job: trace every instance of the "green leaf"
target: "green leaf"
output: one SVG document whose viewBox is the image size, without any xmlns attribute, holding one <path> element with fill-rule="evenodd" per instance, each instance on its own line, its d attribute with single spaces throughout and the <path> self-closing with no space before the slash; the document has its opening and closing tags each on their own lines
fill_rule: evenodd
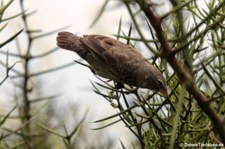
<svg viewBox="0 0 225 149">
<path fill-rule="evenodd" d="M 10 5 L 14 0 L 10 0 L 6 5 L 1 8 L 0 9 L 0 13 L 1 17 L 0 15 L 1 18 L 4 12 Z"/>
<path fill-rule="evenodd" d="M 11 37 L 4 42 L 0 44 L 0 49 L 2 47 L 17 37 L 23 30 L 22 28 L 21 30 Z"/>
<path fill-rule="evenodd" d="M 101 8 L 101 9 L 98 14 L 93 21 L 90 26 L 90 28 L 94 26 L 103 14 L 107 5 L 109 1 L 110 0 L 106 0 L 102 7 Z"/>
</svg>

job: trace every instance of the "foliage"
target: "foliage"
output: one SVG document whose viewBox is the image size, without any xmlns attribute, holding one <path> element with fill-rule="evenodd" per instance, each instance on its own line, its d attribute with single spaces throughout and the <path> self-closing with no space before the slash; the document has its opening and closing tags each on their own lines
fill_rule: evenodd
<svg viewBox="0 0 225 149">
<path fill-rule="evenodd" d="M 225 142 L 224 112 L 225 106 L 225 80 L 224 76 L 225 72 L 225 33 L 224 19 L 225 17 L 224 1 L 197 1 L 193 0 L 185 1 L 170 1 L 171 10 L 164 14 L 156 12 L 162 11 L 163 4 L 155 3 L 143 0 L 123 0 L 122 2 L 126 7 L 132 21 L 130 25 L 136 28 L 131 28 L 128 34 L 124 33 L 121 27 L 122 19 L 120 23 L 117 37 L 125 39 L 129 42 L 144 45 L 143 47 L 148 50 L 151 55 L 150 61 L 154 63 L 164 72 L 170 92 L 167 98 L 153 92 L 127 86 L 125 88 L 117 90 L 113 85 L 107 82 L 93 84 L 96 93 L 100 95 L 110 102 L 113 108 L 118 111 L 118 114 L 113 115 L 95 122 L 97 123 L 117 117 L 117 120 L 109 125 L 122 121 L 131 132 L 138 138 L 141 148 L 172 148 L 182 148 L 182 146 L 205 144 L 222 146 Z M 99 88 L 106 88 L 105 93 Z"/>
<path fill-rule="evenodd" d="M 129 142 L 133 148 L 143 148 L 147 149 L 164 148 L 182 148 L 182 146 L 203 144 L 207 145 L 220 145 L 225 144 L 225 127 L 224 123 L 225 105 L 225 32 L 224 20 L 225 16 L 225 2 L 222 0 L 212 0 L 208 2 L 201 0 L 190 0 L 186 1 L 170 0 L 168 3 L 171 9 L 165 13 L 161 13 L 164 3 L 149 3 L 145 0 L 121 0 L 118 5 L 123 5 L 127 9 L 131 20 L 128 34 L 123 27 L 123 19 L 121 18 L 116 37 L 120 40 L 127 40 L 128 44 L 147 51 L 150 57 L 145 56 L 152 63 L 162 70 L 167 81 L 169 90 L 169 94 L 166 98 L 155 92 L 149 90 L 137 88 L 125 85 L 123 89 L 117 89 L 113 82 L 104 81 L 92 83 L 95 92 L 108 101 L 118 113 L 94 122 L 99 123 L 104 122 L 105 126 L 100 127 L 95 129 L 102 129 L 118 122 L 122 121 L 125 125 L 136 137 L 138 142 Z M 39 30 L 29 28 L 29 18 L 34 12 L 25 11 L 23 0 L 20 1 L 21 13 L 9 18 L 2 17 L 13 1 L 11 0 L 5 4 L 1 3 L 0 12 L 0 33 L 7 27 L 7 22 L 17 17 L 21 17 L 24 24 L 24 29 L 20 30 L 2 43 L 0 43 L 0 54 L 6 57 L 5 61 L 0 60 L 0 64 L 5 68 L 5 74 L 0 83 L 0 87 L 9 80 L 21 79 L 20 84 L 12 84 L 18 91 L 12 97 L 16 105 L 5 114 L 1 115 L 0 124 L 1 131 L 0 144 L 0 148 L 81 148 L 81 141 L 88 148 L 111 148 L 113 141 L 109 139 L 108 142 L 101 144 L 86 144 L 80 140 L 89 139 L 89 134 L 85 134 L 86 112 L 82 118 L 75 120 L 74 125 L 71 129 L 67 128 L 67 122 L 63 119 L 56 116 L 54 111 L 48 107 L 50 101 L 60 96 L 59 95 L 43 96 L 34 93 L 38 91 L 38 84 L 31 83 L 40 76 L 65 68 L 74 64 L 74 62 L 39 72 L 33 72 L 30 66 L 33 60 L 39 60 L 40 58 L 47 57 L 58 50 L 58 48 L 53 48 L 39 55 L 33 55 L 33 42 L 55 33 L 60 29 L 53 30 L 47 33 L 43 33 Z M 21 37 L 22 33 L 25 37 L 26 41 L 25 51 L 21 52 L 20 44 L 17 44 L 17 50 L 10 49 L 6 52 L 1 49 L 10 42 L 16 42 L 17 38 Z M 106 10 L 111 1 L 106 0 L 96 17 L 91 25 L 95 24 Z M 10 120 L 17 123 L 19 127 L 13 128 L 5 127 Z M 16 58 L 18 62 L 10 65 L 9 60 L 12 58 Z M 55 118 L 57 121 L 57 126 L 53 127 L 50 122 Z M 22 66 L 22 71 L 15 67 L 19 62 Z M 120 141 L 122 148 L 127 148 L 124 142 Z M 69 111 L 73 115 L 77 115 L 78 111 Z M 73 109 L 77 105 L 72 105 L 67 109 Z M 16 116 L 11 113 L 15 112 Z M 101 134 L 97 138 L 102 137 Z"/>
<path fill-rule="evenodd" d="M 105 148 L 105 146 L 110 147 L 110 143 L 112 144 L 113 140 L 108 136 L 108 140 L 84 141 L 92 135 L 88 134 L 86 118 L 88 114 L 84 113 L 80 119 L 79 111 L 73 109 L 79 109 L 77 104 L 71 104 L 59 114 L 67 115 L 63 118 L 56 113 L 60 110 L 51 107 L 54 106 L 54 102 L 50 102 L 55 99 L 60 99 L 58 94 L 44 96 L 42 95 L 41 86 L 38 81 L 40 76 L 44 75 L 66 68 L 75 64 L 74 61 L 54 68 L 43 69 L 39 72 L 35 71 L 33 67 L 33 63 L 39 63 L 42 58 L 45 58 L 50 56 L 59 49 L 56 47 L 48 50 L 40 54 L 35 54 L 34 42 L 56 33 L 56 32 L 65 28 L 65 27 L 44 33 L 40 30 L 31 28 L 29 19 L 37 11 L 30 12 L 24 5 L 24 0 L 20 0 L 19 4 L 22 12 L 6 19 L 4 15 L 14 1 L 12 0 L 4 4 L 1 0 L 0 15 L 0 32 L 1 32 L 8 27 L 7 23 L 16 18 L 21 18 L 23 24 L 23 28 L 0 44 L 0 53 L 2 57 L 6 57 L 5 61 L 0 60 L 0 64 L 4 68 L 6 73 L 0 84 L 1 87 L 12 87 L 12 94 L 3 100 L 9 100 L 13 99 L 13 108 L 6 112 L 0 112 L 0 148 L 21 148 L 34 149 L 42 148 L 40 149 L 49 148 L 82 148 L 86 147 L 95 148 Z M 16 44 L 16 48 L 11 48 L 6 51 L 2 49 L 12 41 Z M 17 61 L 10 66 L 11 59 Z M 101 130 L 96 136 L 104 134 Z M 72 115 L 71 121 L 67 120 Z M 57 121 L 56 125 L 51 121 Z M 20 42 L 19 37 L 24 42 Z"/>
</svg>

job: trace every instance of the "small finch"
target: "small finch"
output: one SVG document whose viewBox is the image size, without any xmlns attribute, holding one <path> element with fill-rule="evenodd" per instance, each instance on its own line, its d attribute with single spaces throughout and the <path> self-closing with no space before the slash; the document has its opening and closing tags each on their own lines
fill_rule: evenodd
<svg viewBox="0 0 225 149">
<path fill-rule="evenodd" d="M 102 77 L 110 79 L 122 84 L 125 84 L 138 87 L 151 89 L 156 91 L 160 91 L 164 96 L 167 96 L 167 92 L 165 79 L 164 79 L 160 70 L 151 64 L 139 53 L 132 47 L 112 38 L 100 35 L 85 35 L 82 37 L 80 37 L 68 32 L 59 32 L 57 39 L 57 45 L 62 48 L 68 50 L 76 52 L 79 56 L 88 62 L 92 70 L 98 75 Z"/>
</svg>

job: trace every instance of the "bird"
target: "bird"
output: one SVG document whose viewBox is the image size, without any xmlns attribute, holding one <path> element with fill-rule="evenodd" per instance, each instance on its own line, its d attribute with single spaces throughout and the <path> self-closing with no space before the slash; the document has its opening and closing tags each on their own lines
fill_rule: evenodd
<svg viewBox="0 0 225 149">
<path fill-rule="evenodd" d="M 89 64 L 91 69 L 95 74 L 104 78 L 112 80 L 120 84 L 125 84 L 142 88 L 146 88 L 152 90 L 161 92 L 166 98 L 167 92 L 166 82 L 161 72 L 158 68 L 153 65 L 145 58 L 133 47 L 113 38 L 101 35 L 94 34 L 88 35 L 78 36 L 67 31 L 63 31 L 58 33 L 57 39 L 57 44 L 60 48 L 76 52 L 77 54 Z"/>
</svg>

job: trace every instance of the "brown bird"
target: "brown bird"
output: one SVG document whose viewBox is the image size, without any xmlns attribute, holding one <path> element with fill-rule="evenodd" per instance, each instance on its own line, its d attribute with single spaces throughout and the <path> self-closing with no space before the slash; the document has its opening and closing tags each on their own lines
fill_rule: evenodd
<svg viewBox="0 0 225 149">
<path fill-rule="evenodd" d="M 80 37 L 68 32 L 59 32 L 57 39 L 57 45 L 62 48 L 76 52 L 79 56 L 88 62 L 92 70 L 98 75 L 102 77 L 110 79 L 122 84 L 125 84 L 138 87 L 151 89 L 156 91 L 160 91 L 164 96 L 167 96 L 167 92 L 165 79 L 163 77 L 161 72 L 156 67 L 151 64 L 139 53 L 132 47 L 112 38 L 100 35 L 85 35 L 82 37 Z"/>
</svg>

